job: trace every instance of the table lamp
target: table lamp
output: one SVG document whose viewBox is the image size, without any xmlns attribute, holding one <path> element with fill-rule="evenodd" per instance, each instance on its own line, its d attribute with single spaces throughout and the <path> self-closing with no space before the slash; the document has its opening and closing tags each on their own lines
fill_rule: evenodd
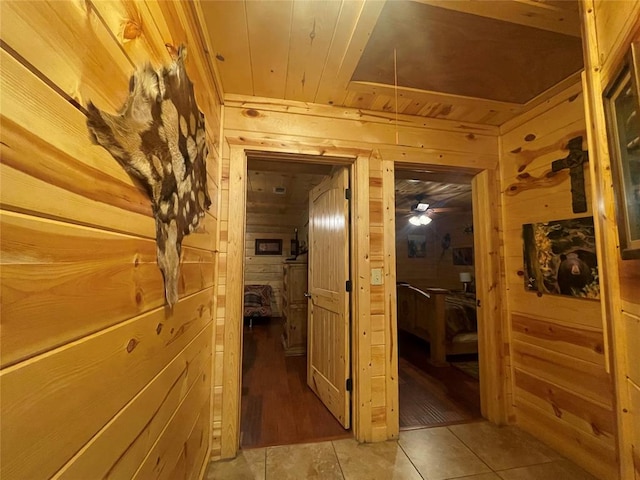
<svg viewBox="0 0 640 480">
<path fill-rule="evenodd" d="M 459 275 L 460 282 L 463 283 L 464 287 L 464 293 L 467 293 L 469 288 L 468 287 L 472 280 L 471 275 L 471 273 L 467 272 L 461 272 Z"/>
</svg>

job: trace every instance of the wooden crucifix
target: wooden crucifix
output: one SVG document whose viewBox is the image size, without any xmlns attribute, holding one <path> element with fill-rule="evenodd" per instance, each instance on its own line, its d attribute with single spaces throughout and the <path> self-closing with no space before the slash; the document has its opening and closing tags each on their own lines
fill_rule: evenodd
<svg viewBox="0 0 640 480">
<path fill-rule="evenodd" d="M 582 150 L 582 136 L 578 136 L 570 140 L 567 146 L 570 153 L 566 158 L 552 161 L 552 171 L 557 172 L 563 169 L 568 168 L 570 172 L 572 201 L 573 213 L 581 213 L 587 211 L 587 203 L 584 178 L 584 163 L 588 162 L 588 152 Z"/>
</svg>

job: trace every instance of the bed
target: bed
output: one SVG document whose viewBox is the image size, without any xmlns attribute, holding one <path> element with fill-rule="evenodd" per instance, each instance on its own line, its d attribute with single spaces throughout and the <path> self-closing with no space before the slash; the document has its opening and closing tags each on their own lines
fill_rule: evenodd
<svg viewBox="0 0 640 480">
<path fill-rule="evenodd" d="M 272 289 L 270 285 L 244 285 L 244 295 L 243 310 L 244 318 L 248 318 L 250 328 L 252 328 L 254 318 L 271 317 L 272 314 L 271 299 L 273 295 Z"/>
<path fill-rule="evenodd" d="M 441 365 L 447 364 L 446 357 L 450 355 L 472 354 L 478 352 L 477 320 L 475 294 L 455 292 L 446 289 L 434 288 L 426 288 L 422 289 L 407 283 L 397 283 L 397 308 L 398 328 L 430 342 L 430 357 L 432 364 Z"/>
</svg>

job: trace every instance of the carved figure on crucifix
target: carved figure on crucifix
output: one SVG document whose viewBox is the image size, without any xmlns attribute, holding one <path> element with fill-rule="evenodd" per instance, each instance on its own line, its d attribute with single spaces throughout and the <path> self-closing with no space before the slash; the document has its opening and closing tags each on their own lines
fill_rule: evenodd
<svg viewBox="0 0 640 480">
<path fill-rule="evenodd" d="M 566 158 L 552 161 L 552 171 L 557 172 L 563 169 L 568 168 L 570 172 L 572 201 L 573 213 L 582 213 L 587 211 L 587 203 L 584 178 L 584 163 L 588 162 L 588 152 L 582 150 L 582 136 L 578 136 L 570 140 L 567 146 L 570 153 Z"/>
</svg>

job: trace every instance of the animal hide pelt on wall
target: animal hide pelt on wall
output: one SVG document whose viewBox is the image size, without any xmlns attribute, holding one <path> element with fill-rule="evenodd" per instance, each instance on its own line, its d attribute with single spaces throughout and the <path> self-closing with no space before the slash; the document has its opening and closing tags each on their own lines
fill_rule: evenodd
<svg viewBox="0 0 640 480">
<path fill-rule="evenodd" d="M 206 168 L 206 159 L 208 151 L 205 140 L 204 116 L 199 110 L 195 100 L 193 86 L 185 71 L 186 48 L 182 45 L 177 51 L 173 63 L 156 71 L 150 65 L 146 65 L 131 77 L 129 85 L 129 97 L 118 113 L 114 115 L 101 111 L 89 102 L 87 125 L 93 142 L 107 149 L 128 173 L 141 181 L 150 197 L 156 225 L 157 260 L 164 277 L 166 300 L 172 307 L 178 299 L 178 284 L 181 243 L 184 236 L 195 230 L 211 203 L 207 189 Z"/>
</svg>

